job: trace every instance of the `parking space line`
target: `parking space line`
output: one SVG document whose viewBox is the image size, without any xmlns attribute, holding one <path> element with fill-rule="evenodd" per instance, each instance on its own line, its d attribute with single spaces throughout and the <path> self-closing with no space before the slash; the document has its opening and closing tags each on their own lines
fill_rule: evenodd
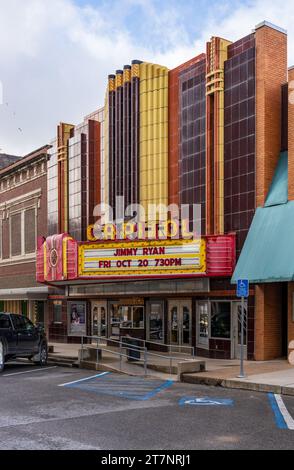
<svg viewBox="0 0 294 470">
<path fill-rule="evenodd" d="M 147 400 L 153 397 L 158 393 L 170 387 L 174 384 L 174 381 L 172 380 L 168 380 L 160 386 L 155 389 L 152 391 L 146 394 L 143 399 L 146 400 Z"/>
<path fill-rule="evenodd" d="M 269 393 L 268 395 L 269 397 L 270 403 L 274 413 L 276 420 L 277 426 L 281 429 L 283 429 L 294 430 L 294 421 L 287 409 L 281 395 Z"/>
<path fill-rule="evenodd" d="M 51 367 L 36 369 L 32 369 L 28 371 L 24 371 L 15 373 L 3 374 L 3 378 L 4 377 L 19 375 L 26 374 L 36 372 L 43 371 L 56 368 L 59 366 L 53 366 Z"/>
<path fill-rule="evenodd" d="M 87 381 L 92 379 L 95 378 L 101 377 L 109 374 L 109 372 L 102 372 L 104 373 L 97 374 L 93 376 L 88 377 L 74 381 L 58 385 L 59 387 L 63 387 L 71 385 L 78 383 Z"/>
</svg>

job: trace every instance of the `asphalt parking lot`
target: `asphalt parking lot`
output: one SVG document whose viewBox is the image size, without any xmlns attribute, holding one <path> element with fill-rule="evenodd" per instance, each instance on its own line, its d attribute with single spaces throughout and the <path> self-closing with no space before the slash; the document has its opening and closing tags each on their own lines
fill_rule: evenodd
<svg viewBox="0 0 294 470">
<path fill-rule="evenodd" d="M 131 377 L 115 374 L 101 374 L 83 370 L 48 366 L 43 369 L 24 362 L 7 364 L 0 378 L 0 449 L 79 450 L 123 450 L 150 449 L 163 450 L 174 449 L 178 450 L 201 449 L 294 449 L 294 429 L 291 429 L 291 420 L 294 416 L 294 397 L 281 397 L 288 417 L 284 423 L 278 412 L 274 397 L 266 394 L 178 383 L 156 379 Z"/>
</svg>

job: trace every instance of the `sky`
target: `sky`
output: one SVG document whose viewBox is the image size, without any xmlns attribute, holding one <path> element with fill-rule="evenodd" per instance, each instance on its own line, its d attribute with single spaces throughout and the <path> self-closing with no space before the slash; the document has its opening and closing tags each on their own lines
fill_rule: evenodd
<svg viewBox="0 0 294 470">
<path fill-rule="evenodd" d="M 289 65 L 294 64 L 294 15 L 293 0 L 284 0 L 282 5 L 276 0 L 52 0 L 0 0 L 0 152 L 18 155 L 24 155 L 50 142 L 55 137 L 57 124 L 61 121 L 76 124 L 82 121 L 84 116 L 103 105 L 108 75 L 134 59 L 155 62 L 172 68 L 204 51 L 206 42 L 213 35 L 218 35 L 234 41 L 248 34 L 259 23 L 266 20 L 288 30 L 289 42 Z"/>
</svg>

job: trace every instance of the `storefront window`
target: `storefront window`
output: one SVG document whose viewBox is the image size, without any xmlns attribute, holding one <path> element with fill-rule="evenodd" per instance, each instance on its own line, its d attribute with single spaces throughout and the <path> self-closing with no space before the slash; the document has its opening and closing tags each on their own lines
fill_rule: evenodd
<svg viewBox="0 0 294 470">
<path fill-rule="evenodd" d="M 111 331 L 113 336 L 118 336 L 120 333 L 120 328 L 131 329 L 140 328 L 144 328 L 144 306 L 127 306 L 116 304 L 111 304 L 110 311 Z"/>
<path fill-rule="evenodd" d="M 133 327 L 132 322 L 132 307 L 126 306 L 121 306 L 119 307 L 121 314 L 121 328 L 131 328 Z"/>
<path fill-rule="evenodd" d="M 133 307 L 133 328 L 144 328 L 144 307 Z"/>
<path fill-rule="evenodd" d="M 112 336 L 119 336 L 120 331 L 119 331 L 121 320 L 121 314 L 120 310 L 119 305 L 115 304 L 112 304 L 110 310 L 111 333 Z"/>
<path fill-rule="evenodd" d="M 62 323 L 62 302 L 57 301 L 59 302 L 53 302 L 53 323 Z"/>
<path fill-rule="evenodd" d="M 214 338 L 230 339 L 231 335 L 231 302 L 211 302 L 211 337 Z"/>
<path fill-rule="evenodd" d="M 199 302 L 198 305 L 198 344 L 207 347 L 209 343 L 209 313 L 208 302 Z"/>
<path fill-rule="evenodd" d="M 68 334 L 71 336 L 82 336 L 87 334 L 86 327 L 86 302 L 68 302 Z"/>
<path fill-rule="evenodd" d="M 164 316 L 163 303 L 156 303 L 150 302 L 149 307 L 147 321 L 148 340 L 162 342 L 164 338 L 164 332 L 163 328 L 164 322 L 163 323 Z"/>
</svg>

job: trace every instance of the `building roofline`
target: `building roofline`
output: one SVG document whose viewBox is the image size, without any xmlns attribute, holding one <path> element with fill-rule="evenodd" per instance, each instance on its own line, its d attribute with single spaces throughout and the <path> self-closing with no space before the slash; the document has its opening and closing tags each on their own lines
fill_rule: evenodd
<svg viewBox="0 0 294 470">
<path fill-rule="evenodd" d="M 206 54 L 204 53 L 202 53 L 198 55 L 181 64 L 174 68 L 169 70 L 169 72 L 180 71 L 199 62 L 202 60 L 206 59 Z"/>
<path fill-rule="evenodd" d="M 266 26 L 276 30 L 286 35 L 288 34 L 287 30 L 276 25 L 270 22 L 265 20 L 257 25 L 256 24 L 255 31 L 261 28 Z"/>
<path fill-rule="evenodd" d="M 22 158 L 28 158 L 34 156 L 41 155 L 48 151 L 51 147 L 51 145 L 47 144 L 33 151 L 28 154 L 27 154 Z"/>
<path fill-rule="evenodd" d="M 10 165 L 0 170 L 0 175 L 1 177 L 7 174 L 11 173 L 20 168 L 39 159 L 45 155 L 47 155 L 47 151 L 53 146 L 50 145 L 46 145 L 28 154 L 21 158 L 17 161 Z"/>
</svg>

